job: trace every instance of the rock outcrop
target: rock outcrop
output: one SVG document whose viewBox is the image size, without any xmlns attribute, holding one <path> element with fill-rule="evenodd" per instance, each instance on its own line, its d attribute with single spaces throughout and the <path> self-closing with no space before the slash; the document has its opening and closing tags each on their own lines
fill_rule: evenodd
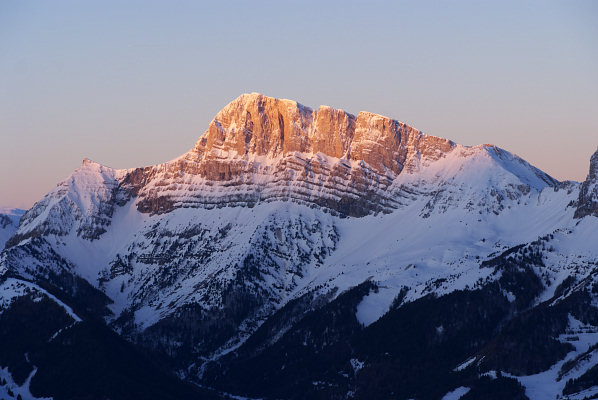
<svg viewBox="0 0 598 400">
<path fill-rule="evenodd" d="M 320 153 L 328 157 L 365 162 L 376 174 L 400 173 L 406 159 L 419 151 L 426 156 L 449 151 L 455 145 L 448 140 L 425 135 L 410 126 L 383 116 L 367 112 L 360 112 L 357 117 L 342 110 L 337 110 L 327 106 L 320 106 L 318 110 L 313 110 L 290 100 L 276 99 L 254 93 L 242 95 L 219 112 L 211 123 L 206 133 L 200 139 L 193 150 L 199 159 L 210 160 L 239 156 L 266 156 L 271 159 L 283 157 L 295 152 L 313 155 Z M 188 154 L 185 159 L 194 159 L 193 155 Z"/>
<path fill-rule="evenodd" d="M 589 172 L 586 179 L 581 185 L 577 207 L 575 214 L 575 218 L 582 218 L 589 215 L 598 216 L 598 148 L 590 159 L 590 165 Z"/>
<path fill-rule="evenodd" d="M 325 106 L 313 110 L 290 100 L 276 99 L 254 93 L 240 96 L 218 113 L 193 149 L 178 159 L 162 165 L 129 171 L 121 184 L 129 194 L 139 197 L 138 209 L 143 212 L 158 214 L 180 207 L 212 207 L 226 205 L 252 206 L 260 202 L 287 200 L 316 205 L 343 216 L 362 216 L 373 213 L 392 211 L 397 205 L 388 189 L 410 159 L 437 159 L 456 146 L 452 141 L 426 135 L 403 123 L 370 112 L 360 112 L 357 116 Z"/>
</svg>

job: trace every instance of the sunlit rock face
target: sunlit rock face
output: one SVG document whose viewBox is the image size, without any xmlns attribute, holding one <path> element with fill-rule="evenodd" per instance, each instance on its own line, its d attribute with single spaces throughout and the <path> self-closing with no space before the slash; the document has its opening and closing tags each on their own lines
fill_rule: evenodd
<svg viewBox="0 0 598 400">
<path fill-rule="evenodd" d="M 581 185 L 578 203 L 578 207 L 575 213 L 575 218 L 581 218 L 590 215 L 598 216 L 598 149 L 592 156 L 590 160 L 590 166 L 588 175 L 586 179 Z"/>
<path fill-rule="evenodd" d="M 162 165 L 130 171 L 123 180 L 123 186 L 131 195 L 138 196 L 138 209 L 143 212 L 162 213 L 177 207 L 253 206 L 260 202 L 283 200 L 316 205 L 336 214 L 346 216 L 361 216 L 381 212 L 388 212 L 398 206 L 389 189 L 406 165 L 428 160 L 436 160 L 456 146 L 451 141 L 426 135 L 400 122 L 372 113 L 360 112 L 357 116 L 325 106 L 313 110 L 290 100 L 272 98 L 253 93 L 240 96 L 218 113 L 193 149 L 178 159 Z"/>
</svg>

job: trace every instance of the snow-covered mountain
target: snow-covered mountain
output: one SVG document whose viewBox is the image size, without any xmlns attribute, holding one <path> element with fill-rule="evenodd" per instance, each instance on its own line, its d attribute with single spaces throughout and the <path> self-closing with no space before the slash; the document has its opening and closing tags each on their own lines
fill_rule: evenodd
<svg viewBox="0 0 598 400">
<path fill-rule="evenodd" d="M 294 102 L 255 94 L 242 95 L 220 111 L 191 150 L 175 160 L 150 167 L 116 170 L 85 159 L 83 165 L 25 213 L 0 256 L 0 272 L 8 278 L 56 289 L 62 303 L 77 305 L 82 318 L 100 319 L 124 339 L 141 346 L 185 380 L 239 395 L 270 398 L 311 397 L 345 398 L 352 397 L 439 398 L 450 392 L 481 399 L 495 386 L 532 399 L 598 394 L 596 345 L 598 341 L 598 245 L 598 151 L 593 157 L 586 182 L 559 182 L 508 151 L 489 145 L 469 147 L 423 133 L 403 123 L 364 111 L 355 116 L 326 106 L 313 110 Z M 406 363 L 422 371 L 418 380 L 409 378 L 399 365 Z M 446 357 L 434 367 L 430 357 L 438 353 Z M 518 356 L 504 357 L 519 346 Z M 407 348 L 422 351 L 417 358 Z"/>
</svg>

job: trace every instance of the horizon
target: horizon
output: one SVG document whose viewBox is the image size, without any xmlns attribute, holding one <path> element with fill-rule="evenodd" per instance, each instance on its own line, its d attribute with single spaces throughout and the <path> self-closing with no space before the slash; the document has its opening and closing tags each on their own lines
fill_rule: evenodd
<svg viewBox="0 0 598 400">
<path fill-rule="evenodd" d="M 584 181 L 588 171 L 590 157 L 598 145 L 598 55 L 595 51 L 598 35 L 598 5 L 590 1 L 561 2 L 507 2 L 489 5 L 468 1 L 439 5 L 431 3 L 342 2 L 287 4 L 261 2 L 250 5 L 240 2 L 204 5 L 180 0 L 173 5 L 158 1 L 91 4 L 63 1 L 47 4 L 38 0 L 0 4 L 0 47 L 6 59 L 0 66 L 0 159 L 0 207 L 28 209 L 79 166 L 83 157 L 117 169 L 159 164 L 179 156 L 192 147 L 219 110 L 242 93 L 259 92 L 271 97 L 291 99 L 316 110 L 320 103 L 355 114 L 361 109 L 399 120 L 427 134 L 442 137 L 467 146 L 490 143 L 513 153 L 558 180 Z"/>
</svg>

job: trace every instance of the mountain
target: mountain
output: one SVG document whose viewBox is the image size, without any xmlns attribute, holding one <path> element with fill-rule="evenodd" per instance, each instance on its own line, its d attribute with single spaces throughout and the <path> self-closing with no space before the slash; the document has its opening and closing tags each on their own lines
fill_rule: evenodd
<svg viewBox="0 0 598 400">
<path fill-rule="evenodd" d="M 81 340 L 103 349 L 104 365 L 135 363 L 139 372 L 169 382 L 181 399 L 202 387 L 201 396 L 234 395 L 261 398 L 492 398 L 579 398 L 598 394 L 598 232 L 597 191 L 598 152 L 593 155 L 586 182 L 559 182 L 510 152 L 491 145 L 468 147 L 425 134 L 401 122 L 363 111 L 356 115 L 324 106 L 315 111 L 290 100 L 273 99 L 256 93 L 240 96 L 220 111 L 191 150 L 172 161 L 150 167 L 116 170 L 88 160 L 25 213 L 0 256 L 1 282 L 44 290 L 63 324 L 48 327 L 45 333 L 68 345 L 79 328 L 90 324 Z M 73 380 L 77 369 L 53 376 L 48 371 L 57 353 L 31 339 L 8 360 L 0 360 L 3 373 L 37 397 L 74 398 L 84 392 L 58 390 L 56 382 Z M 113 375 L 104 378 L 111 389 L 87 388 L 90 398 L 128 398 Z M 1 319 L 33 295 L 7 288 Z M 151 391 L 131 387 L 137 398 L 152 398 Z M 77 324 L 61 314 L 69 306 L 81 322 Z M 35 309 L 37 303 L 30 300 L 23 310 Z M 89 345 L 75 348 L 82 354 L 89 352 Z M 130 350 L 115 353 L 111 345 Z"/>
</svg>

